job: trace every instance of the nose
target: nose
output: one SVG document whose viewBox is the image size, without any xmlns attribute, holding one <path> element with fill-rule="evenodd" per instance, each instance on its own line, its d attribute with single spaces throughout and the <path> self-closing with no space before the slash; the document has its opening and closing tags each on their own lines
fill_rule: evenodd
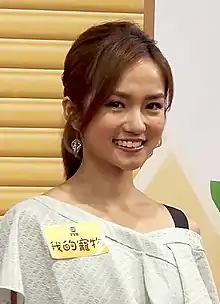
<svg viewBox="0 0 220 304">
<path fill-rule="evenodd" d="M 141 112 L 142 111 L 136 110 L 138 111 L 131 111 L 128 113 L 127 114 L 126 119 L 124 125 L 124 130 L 129 133 L 137 134 L 137 135 L 145 132 L 147 127 L 146 119 Z"/>
</svg>

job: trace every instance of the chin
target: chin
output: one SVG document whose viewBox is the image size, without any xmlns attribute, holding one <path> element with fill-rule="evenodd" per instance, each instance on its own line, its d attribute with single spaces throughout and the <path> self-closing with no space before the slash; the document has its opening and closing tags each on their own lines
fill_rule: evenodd
<svg viewBox="0 0 220 304">
<path fill-rule="evenodd" d="M 113 160 L 112 158 L 111 164 L 119 168 L 124 171 L 133 171 L 138 169 L 142 167 L 145 162 L 147 158 L 146 158 L 144 154 L 144 157 L 135 157 L 132 159 L 121 158 L 115 159 Z"/>
<path fill-rule="evenodd" d="M 124 171 L 133 171 L 139 169 L 141 166 L 142 168 L 143 163 L 135 163 L 137 164 L 131 163 L 133 164 L 122 164 L 119 166 L 117 167 L 119 167 Z"/>
</svg>

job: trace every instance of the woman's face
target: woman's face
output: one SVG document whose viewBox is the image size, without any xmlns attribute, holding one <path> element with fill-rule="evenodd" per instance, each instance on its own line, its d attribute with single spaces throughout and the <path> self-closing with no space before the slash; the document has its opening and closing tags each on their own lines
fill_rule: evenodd
<svg viewBox="0 0 220 304">
<path fill-rule="evenodd" d="M 84 159 L 86 162 L 91 161 L 99 162 L 104 165 L 104 163 L 114 166 L 126 171 L 134 170 L 142 166 L 151 153 L 160 141 L 165 123 L 165 102 L 163 78 L 159 69 L 152 59 L 148 58 L 136 63 L 127 70 L 122 76 L 112 95 L 109 99 L 99 110 L 86 129 L 83 136 L 83 149 Z"/>
</svg>

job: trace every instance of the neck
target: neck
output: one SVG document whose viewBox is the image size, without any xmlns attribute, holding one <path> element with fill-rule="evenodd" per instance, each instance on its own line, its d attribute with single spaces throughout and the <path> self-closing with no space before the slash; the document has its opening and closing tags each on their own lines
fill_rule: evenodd
<svg viewBox="0 0 220 304">
<path fill-rule="evenodd" d="M 77 199 L 79 199 L 88 203 L 88 198 L 90 198 L 91 203 L 98 204 L 109 203 L 113 204 L 117 204 L 121 202 L 125 202 L 127 199 L 135 189 L 133 182 L 133 171 L 124 171 L 119 168 L 115 167 L 111 165 L 101 164 L 98 166 L 90 160 L 88 163 L 84 161 L 79 169 L 75 175 L 68 181 L 71 191 Z"/>
</svg>

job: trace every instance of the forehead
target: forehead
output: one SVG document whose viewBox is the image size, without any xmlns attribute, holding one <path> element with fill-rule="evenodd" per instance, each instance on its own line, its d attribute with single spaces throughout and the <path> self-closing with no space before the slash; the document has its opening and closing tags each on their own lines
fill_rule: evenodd
<svg viewBox="0 0 220 304">
<path fill-rule="evenodd" d="M 151 93 L 164 93 L 164 83 L 162 74 L 159 67 L 157 65 L 151 58 L 147 58 L 139 61 L 134 64 L 125 71 L 122 75 L 120 79 L 116 88 L 117 89 L 124 91 L 128 93 L 144 93 L 142 94 Z"/>
</svg>

